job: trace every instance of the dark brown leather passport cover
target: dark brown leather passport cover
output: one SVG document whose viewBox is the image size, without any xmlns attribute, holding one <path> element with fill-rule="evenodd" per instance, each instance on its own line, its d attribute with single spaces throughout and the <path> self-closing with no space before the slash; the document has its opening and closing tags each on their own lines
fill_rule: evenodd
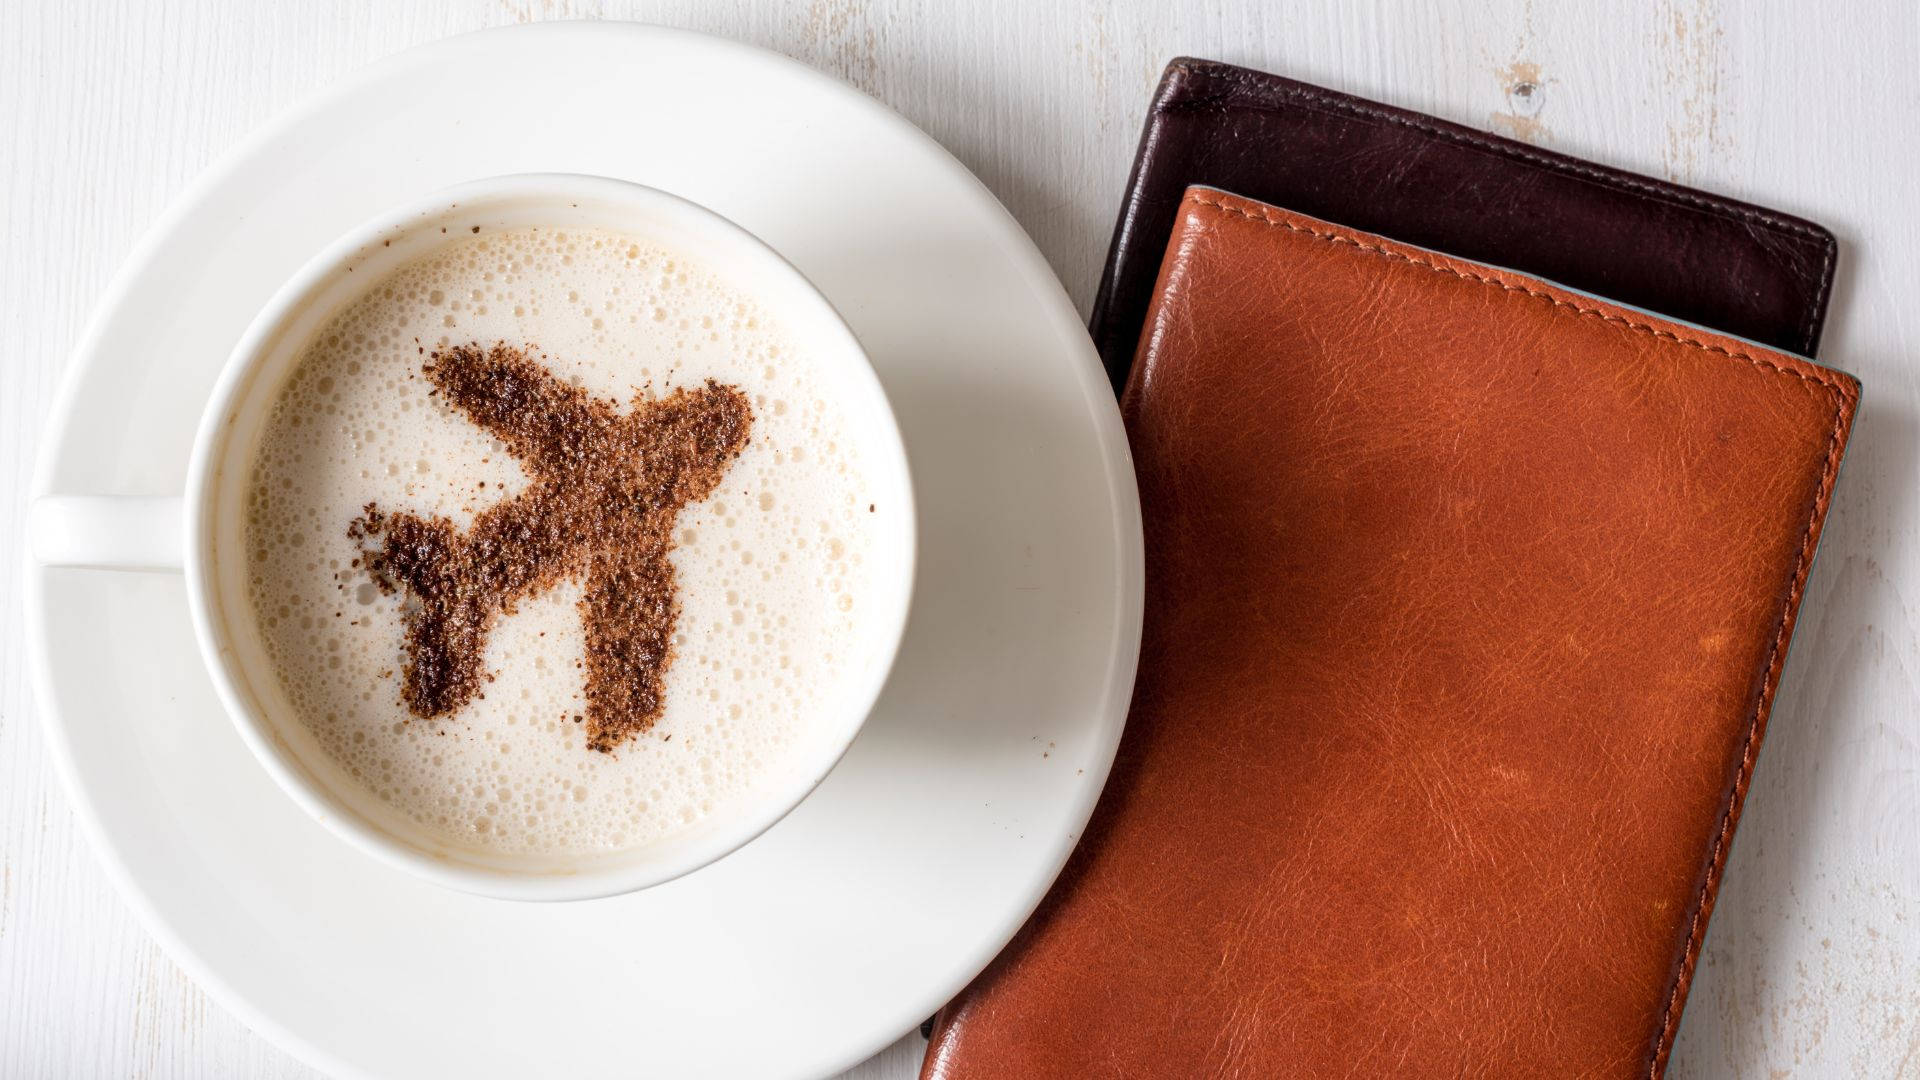
<svg viewBox="0 0 1920 1080">
<path fill-rule="evenodd" d="M 1134 704 L 1111 779 L 1068 869 L 1017 939 L 937 1020 L 924 1075 L 929 1078 L 1500 1076 L 1658 1078 L 1669 1052 L 1858 400 L 1856 380 L 1803 359 L 1549 284 L 1210 190 L 1194 189 L 1182 200 L 1124 405 L 1146 522 L 1147 622 Z"/>
<path fill-rule="evenodd" d="M 1362 230 L 1533 275 L 1803 355 L 1815 355 L 1831 284 L 1836 246 L 1831 233 L 1813 223 L 1748 204 L 1584 161 L 1426 116 L 1233 65 L 1183 58 L 1171 62 L 1153 99 L 1093 310 L 1091 331 L 1116 388 L 1123 387 L 1181 195 L 1190 184 L 1212 186 Z"/>
</svg>

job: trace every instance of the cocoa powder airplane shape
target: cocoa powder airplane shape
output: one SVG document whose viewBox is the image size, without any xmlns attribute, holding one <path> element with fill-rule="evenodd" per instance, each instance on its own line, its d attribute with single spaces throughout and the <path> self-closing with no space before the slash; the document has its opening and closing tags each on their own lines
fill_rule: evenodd
<svg viewBox="0 0 1920 1080">
<path fill-rule="evenodd" d="M 570 578 L 584 577 L 585 595 L 579 604 L 585 632 L 585 719 L 588 747 L 607 752 L 656 723 L 664 707 L 663 684 L 679 609 L 671 559 L 677 515 L 684 506 L 708 497 L 748 442 L 752 420 L 748 399 L 738 388 L 713 382 L 658 397 L 637 394 L 629 413 L 562 381 L 518 347 L 471 344 L 435 351 L 423 368 L 438 394 L 509 448 L 533 479 L 526 491 L 484 509 L 464 533 L 448 518 L 385 510 L 370 502 L 348 528 L 372 577 L 388 594 L 403 588 L 415 602 L 407 606 L 403 700 L 413 714 L 427 719 L 455 714 L 475 697 L 486 680 L 483 660 L 487 636 L 497 619 L 524 600 Z"/>
</svg>

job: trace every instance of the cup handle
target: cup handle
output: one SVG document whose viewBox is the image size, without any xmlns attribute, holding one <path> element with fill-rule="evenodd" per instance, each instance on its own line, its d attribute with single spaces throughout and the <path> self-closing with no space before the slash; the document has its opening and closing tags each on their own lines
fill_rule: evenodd
<svg viewBox="0 0 1920 1080">
<path fill-rule="evenodd" d="M 30 549 L 35 560 L 42 565 L 100 569 L 181 571 L 184 564 L 185 534 L 184 499 L 178 496 L 91 496 L 59 495 L 36 498 L 29 509 Z"/>
</svg>

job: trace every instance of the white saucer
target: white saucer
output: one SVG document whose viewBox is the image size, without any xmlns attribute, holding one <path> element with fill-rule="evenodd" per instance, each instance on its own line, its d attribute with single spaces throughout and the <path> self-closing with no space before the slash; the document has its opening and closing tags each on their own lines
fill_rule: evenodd
<svg viewBox="0 0 1920 1080">
<path fill-rule="evenodd" d="M 156 227 L 115 281 L 73 363 L 36 481 L 37 493 L 173 493 L 181 489 L 194 421 L 231 344 L 270 292 L 313 252 L 374 212 L 460 180 L 531 170 L 621 176 L 691 197 L 742 223 L 796 263 L 837 305 L 870 350 L 905 432 L 921 508 L 920 584 L 897 671 L 866 729 L 835 773 L 794 814 L 739 853 L 682 880 L 623 899 L 537 906 L 458 895 L 414 880 L 346 847 L 285 798 L 247 752 L 220 709 L 195 654 L 181 581 L 161 575 L 30 570 L 28 589 L 35 672 L 50 742 L 83 821 L 124 892 L 171 954 L 232 1011 L 295 1054 L 334 1073 L 397 1076 L 820 1076 L 869 1056 L 943 1004 L 1008 940 L 1053 879 L 1088 816 L 1112 759 L 1132 683 L 1142 607 L 1139 511 L 1120 420 L 1090 342 L 1055 278 L 1016 223 L 963 167 L 907 122 L 844 85 L 773 54 L 692 34 L 629 25 L 572 23 L 519 27 L 448 40 L 377 65 L 285 115 L 214 168 Z"/>
</svg>

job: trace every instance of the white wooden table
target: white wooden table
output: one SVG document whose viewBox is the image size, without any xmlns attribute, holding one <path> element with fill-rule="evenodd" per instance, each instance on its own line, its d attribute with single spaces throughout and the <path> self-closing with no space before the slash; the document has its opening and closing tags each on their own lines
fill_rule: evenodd
<svg viewBox="0 0 1920 1080">
<path fill-rule="evenodd" d="M 21 659 L 19 518 L 42 419 L 86 315 L 140 233 L 205 165 L 269 116 L 351 68 L 412 44 L 503 22 L 566 17 L 628 18 L 691 27 L 775 48 L 848 80 L 921 124 L 981 176 L 1032 234 L 1082 309 L 1089 305 L 1147 97 L 1166 59 L 1182 53 L 1247 63 L 1801 213 L 1833 227 L 1845 246 L 1823 357 L 1864 379 L 1865 402 L 1672 1066 L 1673 1077 L 1920 1076 L 1920 532 L 1915 526 L 1920 436 L 1920 195 L 1920 5 L 1911 0 L 1844 2 L 1485 0 L 1294 4 L 1153 0 L 1080 6 L 1021 0 L 792 0 L 284 0 L 5 0 L 0 3 L 0 167 L 6 220 L 0 268 L 0 612 L 0 1077 L 294 1077 L 312 1072 L 250 1032 L 195 988 L 133 922 L 86 848 L 48 763 Z M 913 1077 L 924 1043 L 906 1032 L 900 1042 L 847 1076 L 875 1080 Z"/>
</svg>

